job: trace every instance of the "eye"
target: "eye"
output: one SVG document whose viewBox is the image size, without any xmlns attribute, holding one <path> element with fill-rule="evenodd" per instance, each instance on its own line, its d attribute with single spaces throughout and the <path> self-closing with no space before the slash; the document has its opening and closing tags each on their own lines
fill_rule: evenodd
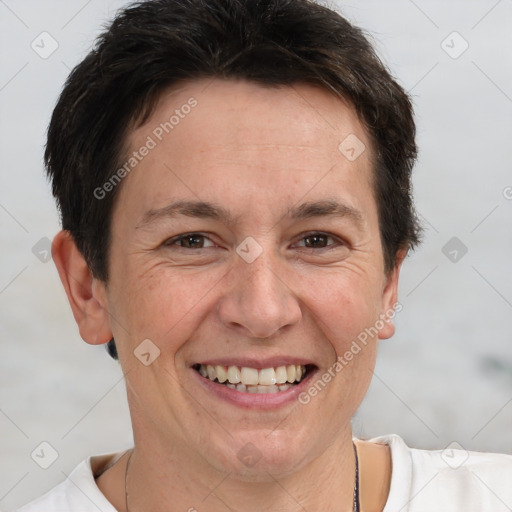
<svg viewBox="0 0 512 512">
<path fill-rule="evenodd" d="M 168 240 L 163 244 L 168 247 L 178 244 L 178 247 L 188 249 L 198 249 L 209 248 L 204 246 L 204 241 L 209 240 L 212 245 L 210 246 L 215 246 L 208 237 L 199 233 L 190 233 L 181 235 Z"/>
<path fill-rule="evenodd" d="M 327 234 L 319 232 L 307 233 L 309 234 L 304 235 L 301 241 L 306 241 L 305 247 L 313 249 L 325 249 L 334 248 L 340 245 L 344 245 L 339 239 Z M 328 239 L 334 240 L 335 244 L 327 244 Z"/>
<path fill-rule="evenodd" d="M 202 249 L 216 246 L 207 236 L 200 233 L 187 233 L 170 239 L 164 242 L 164 246 L 169 247 L 177 245 L 179 248 L 190 249 Z M 305 244 L 303 247 L 310 249 L 325 250 L 333 249 L 341 245 L 341 246 L 346 245 L 335 237 L 321 232 L 314 232 L 306 234 L 302 237 L 301 242 L 305 240 Z M 209 246 L 205 246 L 205 241 L 209 241 L 211 245 Z M 328 244 L 328 240 L 333 240 L 335 243 Z"/>
</svg>

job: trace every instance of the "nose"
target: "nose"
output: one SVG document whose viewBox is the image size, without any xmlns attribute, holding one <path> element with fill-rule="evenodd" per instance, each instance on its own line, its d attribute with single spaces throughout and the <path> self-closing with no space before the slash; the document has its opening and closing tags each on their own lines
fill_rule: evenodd
<svg viewBox="0 0 512 512">
<path fill-rule="evenodd" d="M 269 255 L 270 250 L 265 249 L 261 255 L 251 263 L 245 262 L 242 258 L 238 259 L 226 277 L 225 292 L 219 302 L 218 309 L 218 314 L 222 323 L 228 328 L 237 330 L 241 335 L 257 338 L 266 338 L 270 337 L 285 327 L 293 325 L 299 322 L 301 318 L 301 311 L 299 302 L 293 290 L 293 280 L 290 272 L 286 270 L 286 264 Z"/>
</svg>

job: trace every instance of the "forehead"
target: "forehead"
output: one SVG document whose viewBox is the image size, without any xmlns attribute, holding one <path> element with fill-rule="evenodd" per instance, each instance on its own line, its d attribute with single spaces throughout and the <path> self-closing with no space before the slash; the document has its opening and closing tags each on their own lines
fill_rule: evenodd
<svg viewBox="0 0 512 512">
<path fill-rule="evenodd" d="M 194 119 L 201 116 L 201 124 L 205 130 L 212 127 L 223 128 L 223 132 L 210 132 L 208 137 L 203 139 L 203 144 L 208 144 L 208 139 L 229 133 L 232 138 L 233 146 L 242 136 L 244 145 L 252 141 L 246 141 L 247 130 L 251 131 L 251 140 L 255 142 L 268 140 L 273 148 L 289 144 L 297 148 L 301 145 L 296 140 L 299 134 L 299 142 L 311 142 L 319 148 L 318 135 L 328 143 L 340 141 L 350 134 L 357 135 L 363 142 L 367 137 L 354 108 L 348 103 L 322 87 L 305 83 L 299 83 L 288 85 L 268 85 L 245 80 L 223 79 L 214 78 L 189 81 L 185 81 L 161 94 L 149 119 L 142 125 L 128 135 L 128 142 L 133 145 L 150 131 L 159 140 L 169 134 L 176 138 L 184 130 L 182 120 L 191 117 L 187 124 L 194 124 Z M 288 123 L 288 129 L 284 131 L 279 130 L 283 123 Z M 239 128 L 245 128 L 245 132 L 241 133 Z M 196 131 L 200 126 L 194 125 Z"/>
<path fill-rule="evenodd" d="M 366 196 L 371 186 L 371 152 L 369 140 L 353 108 L 322 88 L 307 84 L 296 84 L 289 86 L 270 87 L 242 80 L 215 80 L 184 82 L 161 96 L 148 120 L 129 134 L 127 157 L 135 153 L 144 153 L 123 184 L 122 196 L 136 192 L 138 203 L 144 204 L 146 212 L 184 197 L 215 201 L 229 195 L 233 206 L 271 200 L 282 201 L 286 195 L 292 200 L 298 199 L 297 195 L 314 193 L 331 197 L 334 185 L 341 191 L 357 183 L 366 187 Z"/>
</svg>

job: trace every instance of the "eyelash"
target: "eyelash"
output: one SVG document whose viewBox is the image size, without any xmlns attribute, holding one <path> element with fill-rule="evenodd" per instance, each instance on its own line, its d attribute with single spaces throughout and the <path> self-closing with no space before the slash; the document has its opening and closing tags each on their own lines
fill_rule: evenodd
<svg viewBox="0 0 512 512">
<path fill-rule="evenodd" d="M 304 240 L 311 237 L 322 237 L 336 241 L 336 244 L 332 244 L 325 247 L 316 248 L 312 247 L 305 247 L 305 249 L 310 249 L 314 250 L 319 251 L 331 250 L 337 247 L 347 245 L 343 241 L 336 237 L 332 235 L 326 233 L 320 232 L 309 232 L 303 235 L 300 240 Z M 211 241 L 209 237 L 203 234 L 199 233 L 191 232 L 166 240 L 163 245 L 167 247 L 170 247 L 184 239 L 195 237 L 198 238 L 200 237 L 205 238 Z M 207 249 L 210 247 L 206 247 L 195 249 L 184 247 L 178 247 L 181 249 L 185 249 L 196 250 Z"/>
</svg>

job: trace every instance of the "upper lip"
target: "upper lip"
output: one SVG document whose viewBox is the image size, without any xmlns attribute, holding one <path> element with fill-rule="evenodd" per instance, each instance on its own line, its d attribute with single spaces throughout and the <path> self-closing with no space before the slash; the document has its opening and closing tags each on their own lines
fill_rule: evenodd
<svg viewBox="0 0 512 512">
<path fill-rule="evenodd" d="M 260 369 L 291 365 L 299 365 L 308 366 L 306 365 L 316 366 L 311 360 L 295 357 L 297 356 L 274 356 L 276 357 L 264 358 L 244 357 L 214 358 L 197 362 L 192 365 L 228 366 L 246 367 Z"/>
</svg>

